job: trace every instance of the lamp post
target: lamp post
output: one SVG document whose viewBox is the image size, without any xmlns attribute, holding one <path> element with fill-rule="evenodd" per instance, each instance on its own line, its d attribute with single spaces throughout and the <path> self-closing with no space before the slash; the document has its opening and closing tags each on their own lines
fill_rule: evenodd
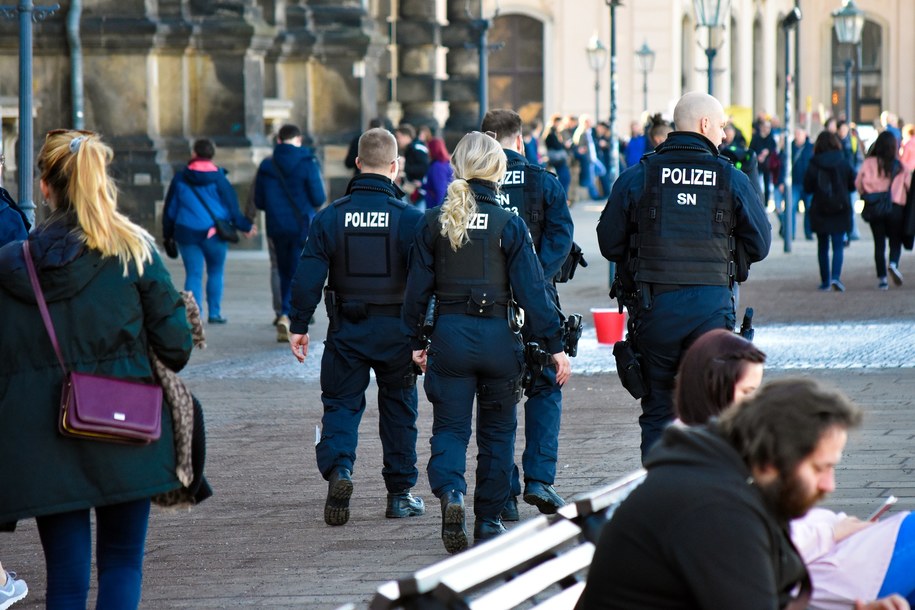
<svg viewBox="0 0 915 610">
<path fill-rule="evenodd" d="M 635 53 L 638 60 L 640 70 L 643 76 L 643 110 L 648 110 L 648 93 L 647 76 L 653 69 L 656 54 L 648 45 L 646 40 L 641 47 Z"/>
<path fill-rule="evenodd" d="M 586 51 L 591 68 L 595 71 L 595 80 L 594 84 L 595 96 L 595 123 L 600 120 L 599 111 L 599 75 L 606 61 L 607 50 L 596 34 L 590 38 Z"/>
<path fill-rule="evenodd" d="M 617 94 L 618 90 L 617 71 L 616 36 L 616 9 L 622 5 L 621 0 L 605 0 L 610 10 L 610 113 L 609 117 L 610 137 L 610 165 L 607 169 L 610 175 L 610 185 L 614 183 L 619 174 L 619 146 L 617 128 Z"/>
<path fill-rule="evenodd" d="M 842 44 L 851 45 L 854 50 L 860 42 L 866 13 L 858 8 L 854 0 L 845 0 L 843 7 L 832 13 L 834 28 L 838 42 Z M 845 112 L 847 121 L 852 121 L 851 86 L 851 72 L 853 61 L 851 57 L 852 53 L 845 61 Z"/>
<path fill-rule="evenodd" d="M 785 17 L 781 25 L 784 30 L 785 50 L 785 132 L 785 173 L 783 198 L 785 211 L 782 225 L 783 229 L 784 243 L 783 249 L 785 253 L 791 253 L 796 211 L 794 210 L 795 203 L 792 174 L 793 158 L 791 147 L 793 141 L 793 125 L 791 55 L 790 33 L 792 29 L 796 27 L 801 18 L 801 10 L 795 6 Z"/>
<path fill-rule="evenodd" d="M 708 94 L 713 96 L 714 60 L 718 50 L 712 45 L 712 31 L 716 28 L 723 27 L 730 8 L 730 0 L 693 0 L 697 23 L 697 27 L 706 27 L 708 31 L 708 44 L 705 50 L 707 60 Z"/>
</svg>

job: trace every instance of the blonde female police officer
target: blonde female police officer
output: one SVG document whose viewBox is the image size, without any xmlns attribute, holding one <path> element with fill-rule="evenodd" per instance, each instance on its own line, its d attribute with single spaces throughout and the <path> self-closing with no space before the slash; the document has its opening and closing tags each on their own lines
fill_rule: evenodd
<svg viewBox="0 0 915 610">
<path fill-rule="evenodd" d="M 545 347 L 556 363 L 558 383 L 563 384 L 571 374 L 569 359 L 563 352 L 559 323 L 525 221 L 498 206 L 497 187 L 506 170 L 506 158 L 497 140 L 475 131 L 460 140 L 451 158 L 455 176 L 442 206 L 428 211 L 414 242 L 404 303 L 404 318 L 413 339 L 413 359 L 426 373 L 424 388 L 433 406 L 433 426 L 428 474 L 431 488 L 442 504 L 442 540 L 447 551 L 456 554 L 468 545 L 464 508 L 466 452 L 470 436 L 474 396 L 477 400 L 477 486 L 474 499 L 474 537 L 478 542 L 505 532 L 499 516 L 509 497 L 516 423 L 516 407 L 521 395 L 523 348 L 519 334 L 508 324 L 509 303 L 514 299 L 525 311 L 534 336 L 545 338 Z M 438 303 L 437 317 L 428 348 L 424 350 L 420 335 L 428 301 L 434 294 Z"/>
</svg>

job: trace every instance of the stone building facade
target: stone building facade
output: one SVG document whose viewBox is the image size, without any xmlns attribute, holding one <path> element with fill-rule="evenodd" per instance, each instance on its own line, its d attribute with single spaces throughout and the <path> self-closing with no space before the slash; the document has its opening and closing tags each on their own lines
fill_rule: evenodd
<svg viewBox="0 0 915 610">
<path fill-rule="evenodd" d="M 596 73 L 588 64 L 585 48 L 593 35 L 609 47 L 610 11 L 606 0 L 83 0 L 80 28 L 85 127 L 101 132 L 116 150 L 115 168 L 126 210 L 136 219 L 153 230 L 170 177 L 187 159 L 194 138 L 207 135 L 217 143 L 217 162 L 227 168 L 243 202 L 258 162 L 271 151 L 270 136 L 283 121 L 298 123 L 313 137 L 322 158 L 331 197 L 340 195 L 350 174 L 341 163 L 349 143 L 373 116 L 437 126 L 451 142 L 478 124 L 480 26 L 486 24 L 489 105 L 512 105 L 528 118 L 597 112 L 605 120 L 610 112 L 609 64 Z M 645 110 L 668 113 L 683 91 L 706 88 L 706 29 L 696 29 L 691 0 L 625 0 L 617 10 L 617 128 L 622 137 Z M 784 34 L 779 24 L 796 0 L 733 0 L 726 28 L 710 35 L 716 51 L 714 92 L 724 104 L 777 115 L 784 113 Z M 915 4 L 907 0 L 858 0 L 870 24 L 855 64 L 854 119 L 868 122 L 882 107 L 915 118 L 915 83 L 903 77 L 915 52 L 915 40 L 901 34 L 915 24 Z M 799 29 L 798 108 L 802 114 L 823 118 L 844 105 L 843 50 L 833 41 L 831 12 L 840 7 L 841 0 L 798 0 L 804 16 Z M 71 51 L 64 26 L 72 4 L 64 0 L 58 13 L 35 26 L 34 76 L 36 148 L 46 130 L 72 125 Z M 0 113 L 3 117 L 3 145 L 7 152 L 6 182 L 15 190 L 16 101 L 18 93 L 17 23 L 0 21 Z M 652 72 L 640 73 L 634 52 L 645 42 L 658 54 Z M 647 84 L 647 109 L 643 101 L 643 84 Z"/>
</svg>

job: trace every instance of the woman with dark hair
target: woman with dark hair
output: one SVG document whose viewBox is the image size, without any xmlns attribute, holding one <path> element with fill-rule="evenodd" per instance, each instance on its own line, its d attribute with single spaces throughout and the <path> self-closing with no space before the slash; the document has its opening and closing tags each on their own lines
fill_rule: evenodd
<svg viewBox="0 0 915 610">
<path fill-rule="evenodd" d="M 869 150 L 855 181 L 855 188 L 865 200 L 871 195 L 889 192 L 894 204 L 889 215 L 868 220 L 874 236 L 874 256 L 879 290 L 888 290 L 887 270 L 895 285 L 900 286 L 903 282 L 903 277 L 898 267 L 901 255 L 903 232 L 903 214 L 905 199 L 904 173 L 898 160 L 898 145 L 895 135 L 885 130 L 878 137 Z M 889 240 L 889 268 L 886 259 L 886 244 Z"/>
<path fill-rule="evenodd" d="M 819 268 L 821 281 L 819 289 L 825 291 L 832 289 L 841 292 L 846 289 L 840 279 L 844 256 L 844 237 L 851 229 L 850 201 L 849 194 L 854 188 L 855 173 L 845 158 L 840 139 L 834 132 L 822 131 L 816 139 L 813 154 L 804 176 L 804 191 L 813 194 L 809 213 L 811 230 L 817 235 Z M 830 270 L 829 250 L 832 245 L 832 266 Z"/>
<path fill-rule="evenodd" d="M 824 509 L 814 508 L 803 517 L 790 522 L 792 541 L 805 561 L 813 583 L 813 594 L 809 607 L 815 610 L 848 610 L 856 606 L 856 600 L 878 600 L 861 608 L 879 607 L 879 598 L 898 593 L 915 604 L 915 514 L 901 513 L 877 522 L 866 521 Z M 729 407 L 735 408 L 758 387 L 762 378 L 765 355 L 750 342 L 736 334 L 719 329 L 708 332 L 695 341 L 681 360 L 675 394 L 675 407 L 681 422 L 690 425 L 704 424 Z"/>
<path fill-rule="evenodd" d="M 424 185 L 426 192 L 426 203 L 427 209 L 442 205 L 448 186 L 453 178 L 453 170 L 450 163 L 451 158 L 443 138 L 433 137 L 426 143 L 429 151 L 430 164 L 424 180 Z"/>
<path fill-rule="evenodd" d="M 549 165 L 553 167 L 562 186 L 568 197 L 569 190 L 571 183 L 571 173 L 569 165 L 569 146 L 566 142 L 563 134 L 566 124 L 562 116 L 558 114 L 551 115 L 550 123 L 544 142 L 546 146 Z"/>
</svg>

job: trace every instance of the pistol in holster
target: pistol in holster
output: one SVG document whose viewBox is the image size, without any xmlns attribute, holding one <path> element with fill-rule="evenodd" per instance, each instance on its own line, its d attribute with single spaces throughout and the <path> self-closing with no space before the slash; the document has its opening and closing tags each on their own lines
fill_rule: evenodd
<svg viewBox="0 0 915 610">
<path fill-rule="evenodd" d="M 650 389 L 645 379 L 641 364 L 641 357 L 635 350 L 627 334 L 627 340 L 616 342 L 613 348 L 613 352 L 619 377 L 624 388 L 636 399 L 640 399 L 649 394 Z"/>
<path fill-rule="evenodd" d="M 525 360 L 525 371 L 523 377 L 523 385 L 525 392 L 530 392 L 542 374 L 544 369 L 552 364 L 553 360 L 551 354 L 543 349 L 539 343 L 535 341 L 531 341 L 525 344 L 524 358 Z"/>
<path fill-rule="evenodd" d="M 340 322 L 340 311 L 335 291 L 326 286 L 324 289 L 324 301 L 329 323 L 328 327 L 330 331 L 335 331 L 339 330 Z"/>
<path fill-rule="evenodd" d="M 570 357 L 576 357 L 578 344 L 583 331 L 582 326 L 582 316 L 578 313 L 567 316 L 562 325 L 562 334 L 563 348 L 566 354 Z"/>
</svg>

